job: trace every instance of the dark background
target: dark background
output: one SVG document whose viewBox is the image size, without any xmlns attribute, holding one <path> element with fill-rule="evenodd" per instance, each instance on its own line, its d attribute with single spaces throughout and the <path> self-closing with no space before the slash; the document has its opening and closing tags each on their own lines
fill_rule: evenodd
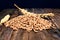
<svg viewBox="0 0 60 40">
<path fill-rule="evenodd" d="M 0 0 L 0 10 L 11 8 L 15 8 L 13 4 L 15 3 L 22 8 L 60 8 L 60 1 L 58 0 Z"/>
</svg>

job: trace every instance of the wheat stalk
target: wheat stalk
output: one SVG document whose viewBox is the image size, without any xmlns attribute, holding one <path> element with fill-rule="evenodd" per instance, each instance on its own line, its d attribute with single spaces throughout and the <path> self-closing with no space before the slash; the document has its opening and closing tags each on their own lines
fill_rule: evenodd
<svg viewBox="0 0 60 40">
<path fill-rule="evenodd" d="M 22 14 L 27 15 L 35 15 L 36 17 L 36 15 L 41 17 L 43 18 L 46 17 L 44 18 L 52 17 L 55 15 L 52 13 L 47 13 L 41 14 L 37 14 L 29 12 L 26 10 L 21 8 L 15 4 L 13 5 L 18 9 L 20 9 L 18 10 L 22 12 Z"/>
</svg>

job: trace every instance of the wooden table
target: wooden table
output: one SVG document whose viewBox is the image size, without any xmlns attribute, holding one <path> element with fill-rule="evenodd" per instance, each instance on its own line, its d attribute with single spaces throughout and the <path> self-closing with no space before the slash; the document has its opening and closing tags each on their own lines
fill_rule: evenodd
<svg viewBox="0 0 60 40">
<path fill-rule="evenodd" d="M 51 11 L 52 12 L 56 15 L 55 16 L 53 19 L 55 21 L 51 21 L 55 24 L 57 24 L 56 27 L 56 29 L 53 29 L 43 30 L 36 33 L 34 31 L 28 32 L 25 30 L 20 29 L 17 31 L 13 31 L 13 29 L 4 27 L 5 26 L 0 26 L 0 40 L 60 40 L 60 16 L 59 12 L 60 14 L 59 10 L 58 12 L 55 11 L 54 13 L 54 11 L 50 9 Z M 47 12 L 51 12 L 49 11 L 47 11 Z M 45 10 L 47 9 L 43 9 Z M 36 12 L 36 11 L 35 10 L 35 12 Z M 45 12 L 46 12 L 46 11 L 45 11 Z"/>
</svg>

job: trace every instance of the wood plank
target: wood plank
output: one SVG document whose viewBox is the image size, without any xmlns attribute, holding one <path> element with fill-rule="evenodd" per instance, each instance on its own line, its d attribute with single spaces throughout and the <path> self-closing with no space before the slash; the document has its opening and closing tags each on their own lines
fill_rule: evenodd
<svg viewBox="0 0 60 40">
<path fill-rule="evenodd" d="M 15 30 L 11 37 L 11 40 L 28 40 L 28 32 L 26 30 L 20 29 L 16 31 Z"/>
<path fill-rule="evenodd" d="M 60 29 L 60 14 L 56 13 L 55 12 L 55 17 L 52 18 L 52 20 L 58 29 Z"/>
<path fill-rule="evenodd" d="M 47 35 L 45 36 L 51 40 L 60 40 L 60 37 L 57 30 L 59 29 L 49 29 L 43 32 Z"/>
<path fill-rule="evenodd" d="M 10 40 L 13 29 L 12 31 L 10 28 L 6 28 L 2 34 L 1 38 L 2 36 L 2 40 Z"/>
<path fill-rule="evenodd" d="M 35 32 L 32 31 L 29 34 L 29 40 L 60 40 L 60 37 L 58 37 L 56 34 L 53 33 L 53 34 L 51 32 L 50 30 L 47 31 L 47 30 L 42 30 L 42 31 L 37 32 L 36 34 Z M 54 29 L 52 31 L 53 31 Z M 53 35 L 55 35 L 53 36 Z M 49 31 L 50 31 L 50 32 Z"/>
<path fill-rule="evenodd" d="M 4 31 L 5 29 L 6 31 L 6 28 L 2 26 L 0 26 L 0 40 L 2 40 L 2 35 Z"/>
<path fill-rule="evenodd" d="M 18 31 L 13 31 L 11 37 L 11 39 L 9 40 L 15 40 L 17 35 Z"/>
<path fill-rule="evenodd" d="M 40 31 L 36 33 L 33 31 L 32 30 L 29 34 L 29 40 L 47 40 L 46 36 L 45 35 L 42 31 Z"/>
<path fill-rule="evenodd" d="M 28 40 L 28 32 L 26 30 L 20 29 L 17 36 L 16 35 L 16 40 Z"/>
</svg>

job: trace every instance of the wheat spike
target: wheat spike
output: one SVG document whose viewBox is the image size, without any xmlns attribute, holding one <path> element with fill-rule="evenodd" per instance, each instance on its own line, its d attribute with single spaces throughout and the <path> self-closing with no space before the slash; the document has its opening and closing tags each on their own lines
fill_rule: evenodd
<svg viewBox="0 0 60 40">
<path fill-rule="evenodd" d="M 42 17 L 42 18 L 46 17 L 46 19 L 49 15 L 49 17 L 53 17 L 55 15 L 53 13 L 49 13 L 39 14 L 32 13 L 27 11 L 28 10 L 22 9 L 15 4 L 13 5 L 18 8 L 22 13 L 22 14 L 27 15 L 33 15 L 37 16 L 35 15 Z"/>
</svg>

